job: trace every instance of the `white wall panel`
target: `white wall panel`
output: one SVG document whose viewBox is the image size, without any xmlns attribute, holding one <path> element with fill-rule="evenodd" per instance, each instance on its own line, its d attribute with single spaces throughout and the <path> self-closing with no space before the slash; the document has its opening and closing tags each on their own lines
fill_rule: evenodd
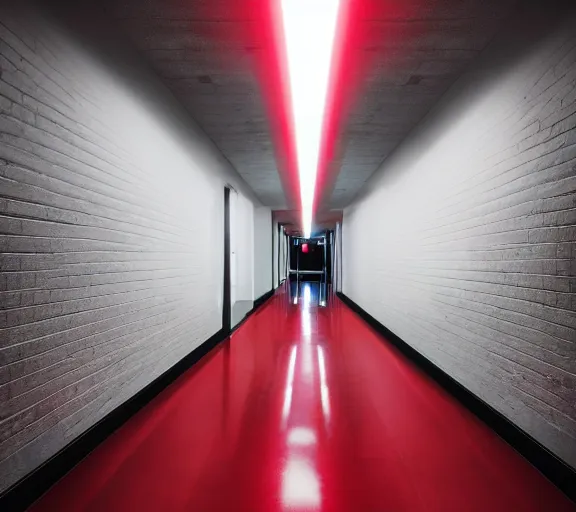
<svg viewBox="0 0 576 512">
<path fill-rule="evenodd" d="M 262 207 L 254 209 L 254 299 L 257 299 L 272 289 L 272 259 L 271 250 L 272 244 L 272 215 L 270 209 Z"/>
</svg>

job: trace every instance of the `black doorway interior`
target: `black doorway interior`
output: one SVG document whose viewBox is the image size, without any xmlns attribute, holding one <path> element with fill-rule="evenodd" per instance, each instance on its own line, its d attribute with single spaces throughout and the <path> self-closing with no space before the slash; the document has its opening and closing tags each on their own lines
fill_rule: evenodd
<svg viewBox="0 0 576 512">
<path fill-rule="evenodd" d="M 332 233 L 329 231 L 310 239 L 295 237 L 289 238 L 290 267 L 289 271 L 290 281 L 290 292 L 294 305 L 302 299 L 324 307 L 327 303 L 329 288 L 332 276 Z"/>
<path fill-rule="evenodd" d="M 332 241 L 331 232 L 327 231 L 325 235 L 308 240 L 295 237 L 289 237 L 290 257 L 289 259 L 291 275 L 294 276 L 296 271 L 307 272 L 325 272 L 322 277 L 327 283 L 331 283 L 332 275 Z M 319 274 L 300 274 L 300 279 L 313 281 L 320 280 Z M 303 244 L 307 245 L 306 251 L 303 250 Z"/>
</svg>

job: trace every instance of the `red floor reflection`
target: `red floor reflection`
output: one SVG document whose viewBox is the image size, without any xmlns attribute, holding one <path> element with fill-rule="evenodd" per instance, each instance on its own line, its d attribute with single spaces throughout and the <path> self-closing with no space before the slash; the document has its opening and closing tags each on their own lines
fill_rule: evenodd
<svg viewBox="0 0 576 512">
<path fill-rule="evenodd" d="M 36 511 L 226 511 L 348 511 L 352 512 L 447 511 L 568 511 L 576 508 L 520 456 L 385 343 L 337 300 L 325 308 L 317 308 L 307 285 L 297 306 L 293 304 L 284 288 L 234 334 L 230 341 L 221 345 L 96 450 L 32 508 Z"/>
</svg>

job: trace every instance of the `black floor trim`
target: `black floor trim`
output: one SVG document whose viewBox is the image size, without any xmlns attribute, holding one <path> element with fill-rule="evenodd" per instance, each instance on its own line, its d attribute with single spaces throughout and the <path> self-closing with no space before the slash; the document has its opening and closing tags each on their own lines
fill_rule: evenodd
<svg viewBox="0 0 576 512">
<path fill-rule="evenodd" d="M 199 361 L 233 332 L 238 329 L 253 312 L 271 298 L 275 291 L 271 290 L 256 300 L 253 307 L 240 323 L 227 333 L 223 328 L 135 395 L 122 404 L 40 466 L 0 495 L 0 510 L 14 512 L 25 510 L 92 451 L 179 377 Z"/>
<path fill-rule="evenodd" d="M 576 502 L 576 471 L 561 460 L 536 440 L 455 380 L 420 353 L 388 329 L 351 299 L 339 291 L 337 297 L 357 314 L 368 324 L 401 352 L 405 356 L 439 384 L 465 407 L 478 417 L 533 465 L 572 500 Z"/>
<path fill-rule="evenodd" d="M 271 298 L 274 293 L 274 289 L 272 289 L 267 292 L 258 298 L 254 300 L 254 304 L 253 309 L 254 310 L 261 306 L 264 303 L 270 298 Z"/>
<path fill-rule="evenodd" d="M 173 366 L 125 402 L 119 406 L 33 471 L 6 491 L 0 497 L 0 510 L 8 510 L 12 512 L 24 510 L 40 497 L 53 485 L 107 438 L 174 381 L 226 338 L 228 334 L 220 330 Z"/>
<path fill-rule="evenodd" d="M 273 296 L 275 290 L 271 290 L 260 297 L 253 302 L 253 306 L 236 325 L 232 327 L 231 332 L 232 333 L 234 332 L 245 323 L 250 316 L 255 313 L 257 309 L 261 307 L 265 302 Z"/>
</svg>

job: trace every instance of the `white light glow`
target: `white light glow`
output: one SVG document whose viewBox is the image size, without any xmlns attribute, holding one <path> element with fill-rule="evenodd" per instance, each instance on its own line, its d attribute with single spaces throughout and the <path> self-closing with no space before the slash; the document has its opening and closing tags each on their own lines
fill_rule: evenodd
<svg viewBox="0 0 576 512">
<path fill-rule="evenodd" d="M 320 151 L 329 79 L 339 6 L 340 0 L 281 0 L 281 8 L 287 55 L 290 89 L 294 126 L 302 212 L 302 225 L 304 237 L 309 238 L 311 234 L 314 196 L 320 155 Z"/>
<path fill-rule="evenodd" d="M 329 421 L 330 413 L 330 408 L 329 391 L 327 383 L 326 372 L 326 368 L 324 354 L 322 346 L 317 346 L 317 350 L 319 370 L 320 380 L 321 401 L 322 409 L 325 419 Z"/>
<path fill-rule="evenodd" d="M 316 470 L 306 459 L 298 457 L 292 457 L 288 461 L 283 474 L 282 485 L 282 501 L 283 505 L 290 508 L 318 507 L 320 504 L 320 482 Z"/>
<path fill-rule="evenodd" d="M 301 303 L 302 304 L 301 313 L 301 326 L 303 341 L 309 343 L 311 342 L 312 327 L 311 318 L 311 292 L 310 283 L 303 283 L 303 295 Z"/>
<path fill-rule="evenodd" d="M 291 406 L 292 399 L 295 368 L 297 353 L 297 347 L 293 347 L 291 353 L 289 362 L 287 378 L 286 385 L 284 393 L 284 400 L 282 416 L 284 422 L 286 421 L 289 415 Z"/>
<path fill-rule="evenodd" d="M 311 291 L 310 284 L 306 282 L 303 286 L 303 306 L 305 309 L 309 309 L 311 302 Z"/>
<path fill-rule="evenodd" d="M 297 427 L 292 429 L 289 433 L 288 438 L 288 444 L 294 446 L 310 446 L 316 444 L 316 435 L 313 430 L 309 428 L 301 427 Z"/>
</svg>

